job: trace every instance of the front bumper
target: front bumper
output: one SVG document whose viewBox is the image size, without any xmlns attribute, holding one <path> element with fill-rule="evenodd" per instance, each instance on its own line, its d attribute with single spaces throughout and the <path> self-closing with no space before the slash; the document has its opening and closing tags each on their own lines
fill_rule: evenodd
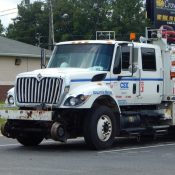
<svg viewBox="0 0 175 175">
<path fill-rule="evenodd" d="M 53 111 L 36 110 L 0 110 L 0 118 L 7 119 L 25 120 L 30 120 L 47 121 L 52 121 Z"/>
</svg>

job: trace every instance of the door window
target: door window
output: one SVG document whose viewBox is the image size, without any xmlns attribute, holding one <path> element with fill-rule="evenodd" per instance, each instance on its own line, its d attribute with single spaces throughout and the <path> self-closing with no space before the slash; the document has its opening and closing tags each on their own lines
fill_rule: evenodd
<svg viewBox="0 0 175 175">
<path fill-rule="evenodd" d="M 156 62 L 155 49 L 151 48 L 141 48 L 142 58 L 142 67 L 143 71 L 156 71 Z"/>
<path fill-rule="evenodd" d="M 122 70 L 128 70 L 130 61 L 130 47 L 128 46 L 122 46 Z"/>
</svg>

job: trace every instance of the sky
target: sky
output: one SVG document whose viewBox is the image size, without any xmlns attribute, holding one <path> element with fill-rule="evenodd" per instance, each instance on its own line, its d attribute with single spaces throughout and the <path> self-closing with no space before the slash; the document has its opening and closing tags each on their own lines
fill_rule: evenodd
<svg viewBox="0 0 175 175">
<path fill-rule="evenodd" d="M 17 4 L 20 4 L 22 0 L 0 0 L 0 17 L 1 23 L 2 23 L 4 27 L 8 27 L 9 24 L 13 22 L 12 21 L 11 19 L 16 17 L 17 15 Z M 36 1 L 34 0 L 30 0 L 30 2 Z"/>
</svg>

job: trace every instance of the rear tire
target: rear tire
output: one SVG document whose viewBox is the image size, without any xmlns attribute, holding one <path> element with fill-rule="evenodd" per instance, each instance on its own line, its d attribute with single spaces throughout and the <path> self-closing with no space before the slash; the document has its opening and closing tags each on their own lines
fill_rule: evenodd
<svg viewBox="0 0 175 175">
<path fill-rule="evenodd" d="M 112 113 L 111 109 L 105 106 L 100 106 L 100 107 L 93 109 L 92 109 L 86 117 L 84 121 L 84 134 L 85 142 L 93 149 L 98 149 L 96 150 L 104 149 L 108 148 L 113 144 L 114 138 L 116 135 L 116 119 L 113 112 Z"/>
<path fill-rule="evenodd" d="M 43 137 L 43 136 L 36 135 L 38 136 L 34 135 L 21 135 L 23 136 L 19 136 L 16 138 L 19 143 L 25 146 L 36 146 L 40 144 L 44 138 Z"/>
</svg>

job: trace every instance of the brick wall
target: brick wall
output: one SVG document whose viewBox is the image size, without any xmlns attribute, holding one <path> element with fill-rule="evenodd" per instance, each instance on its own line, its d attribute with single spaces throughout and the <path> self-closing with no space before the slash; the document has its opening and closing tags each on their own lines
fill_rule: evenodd
<svg viewBox="0 0 175 175">
<path fill-rule="evenodd" d="M 14 86 L 8 85 L 0 85 L 0 100 L 1 102 L 5 101 L 7 93 L 8 90 Z"/>
</svg>

